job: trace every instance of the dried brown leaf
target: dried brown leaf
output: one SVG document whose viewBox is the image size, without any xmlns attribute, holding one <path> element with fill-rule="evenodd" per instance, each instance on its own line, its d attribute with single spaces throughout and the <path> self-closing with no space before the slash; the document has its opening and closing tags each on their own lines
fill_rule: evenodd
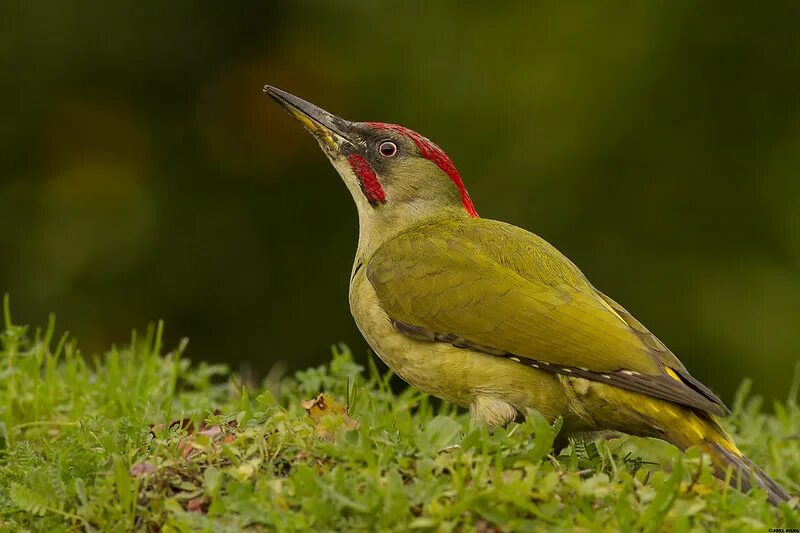
<svg viewBox="0 0 800 533">
<path fill-rule="evenodd" d="M 187 511 L 191 512 L 204 513 L 207 511 L 207 507 L 209 500 L 207 496 L 200 496 L 190 500 L 187 505 Z"/>
<path fill-rule="evenodd" d="M 349 429 L 358 429 L 358 422 L 349 416 L 346 407 L 338 403 L 330 396 L 321 393 L 314 399 L 308 400 L 304 400 L 300 403 L 306 411 L 313 422 L 318 425 L 323 417 L 330 415 L 343 415 L 344 425 Z"/>
<path fill-rule="evenodd" d="M 137 477 L 146 474 L 152 473 L 156 470 L 155 466 L 151 463 L 144 462 L 136 464 L 131 467 L 129 472 L 132 477 Z"/>
</svg>

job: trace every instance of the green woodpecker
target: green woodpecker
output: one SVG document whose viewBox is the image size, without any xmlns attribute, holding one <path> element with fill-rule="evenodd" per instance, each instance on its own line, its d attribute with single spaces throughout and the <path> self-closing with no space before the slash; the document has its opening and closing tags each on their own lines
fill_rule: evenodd
<svg viewBox="0 0 800 533">
<path fill-rule="evenodd" d="M 280 89 L 266 85 L 264 90 L 312 133 L 350 191 L 357 207 L 360 232 L 350 280 L 349 303 L 357 326 L 374 352 L 401 378 L 425 392 L 470 409 L 475 418 L 491 426 L 509 423 L 533 408 L 552 421 L 562 416 L 564 436 L 607 429 L 663 439 L 683 449 L 696 445 L 711 457 L 716 475 L 723 478 L 732 469 L 732 482 L 748 491 L 755 481 L 775 504 L 790 499 L 786 491 L 743 455 L 716 419 L 729 411 L 712 391 L 692 376 L 674 354 L 618 303 L 596 289 L 570 260 L 535 234 L 506 223 L 479 217 L 451 158 L 428 139 L 404 127 L 384 123 L 347 121 Z"/>
</svg>

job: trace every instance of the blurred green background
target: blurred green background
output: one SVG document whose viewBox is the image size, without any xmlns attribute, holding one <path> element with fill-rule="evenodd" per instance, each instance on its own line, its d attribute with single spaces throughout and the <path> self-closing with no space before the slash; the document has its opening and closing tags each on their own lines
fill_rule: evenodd
<svg viewBox="0 0 800 533">
<path fill-rule="evenodd" d="M 329 345 L 343 340 L 363 359 L 367 350 L 349 315 L 346 287 L 357 235 L 356 213 L 348 193 L 311 138 L 260 91 L 268 81 L 347 118 L 401 123 L 424 133 L 446 149 L 459 167 L 481 216 L 505 220 L 535 231 L 568 255 L 600 289 L 612 295 L 662 338 L 696 375 L 728 400 L 743 377 L 753 377 L 758 392 L 784 397 L 800 350 L 800 159 L 800 4 L 633 3 L 491 2 L 263 2 L 201 3 L 184 0 L 168 2 L 3 2 L 0 12 L 0 225 L 0 291 L 10 292 L 17 322 L 43 323 L 51 310 L 89 353 L 127 341 L 131 329 L 163 317 L 170 343 L 190 336 L 189 357 L 249 366 L 260 376 L 279 360 L 295 369 L 329 359 Z"/>
</svg>

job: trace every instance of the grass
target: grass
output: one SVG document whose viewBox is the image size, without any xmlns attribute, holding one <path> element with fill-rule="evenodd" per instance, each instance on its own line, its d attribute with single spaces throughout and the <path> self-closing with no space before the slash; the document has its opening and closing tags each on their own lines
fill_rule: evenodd
<svg viewBox="0 0 800 533">
<path fill-rule="evenodd" d="M 0 354 L 0 528 L 15 531 L 104 530 L 217 531 L 257 530 L 511 531 L 592 530 L 624 531 L 765 530 L 771 527 L 800 528 L 798 514 L 787 505 L 772 508 L 758 491 L 746 496 L 715 481 L 697 453 L 684 454 L 659 441 L 626 437 L 574 444 L 556 458 L 551 447 L 557 428 L 532 411 L 526 422 L 491 432 L 471 422 L 467 413 L 409 388 L 396 395 L 389 386 L 390 375 L 357 365 L 345 348 L 335 348 L 331 363 L 255 387 L 245 387 L 223 365 L 191 364 L 182 354 L 185 343 L 162 355 L 161 324 L 133 337 L 129 346 L 87 359 L 67 337 L 56 338 L 53 319 L 43 331 L 12 325 L 7 302 Z M 726 425 L 746 452 L 794 494 L 800 487 L 800 414 L 797 379 L 786 402 L 774 404 L 775 415 L 764 415 L 760 399 L 748 397 L 748 385 L 742 386 Z"/>
</svg>

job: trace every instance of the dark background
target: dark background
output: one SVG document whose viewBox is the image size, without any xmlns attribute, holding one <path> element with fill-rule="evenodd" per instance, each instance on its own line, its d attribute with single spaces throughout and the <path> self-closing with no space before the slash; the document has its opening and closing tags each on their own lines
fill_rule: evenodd
<svg viewBox="0 0 800 533">
<path fill-rule="evenodd" d="M 17 322 L 43 323 L 51 310 L 89 353 L 126 342 L 132 328 L 163 317 L 169 342 L 190 336 L 190 358 L 249 365 L 260 375 L 281 359 L 294 369 L 328 360 L 330 345 L 343 340 L 362 359 L 367 350 L 348 313 L 347 282 L 357 235 L 356 213 L 348 193 L 311 138 L 260 91 L 267 81 L 350 119 L 397 122 L 422 132 L 444 147 L 459 167 L 481 216 L 505 220 L 535 231 L 572 258 L 598 287 L 622 303 L 666 342 L 697 376 L 727 399 L 746 375 L 766 396 L 784 397 L 800 350 L 800 59 L 799 4 L 659 3 L 517 3 L 276 2 L 185 2 L 3 2 L 0 12 L 0 291 L 10 292 Z"/>
</svg>

